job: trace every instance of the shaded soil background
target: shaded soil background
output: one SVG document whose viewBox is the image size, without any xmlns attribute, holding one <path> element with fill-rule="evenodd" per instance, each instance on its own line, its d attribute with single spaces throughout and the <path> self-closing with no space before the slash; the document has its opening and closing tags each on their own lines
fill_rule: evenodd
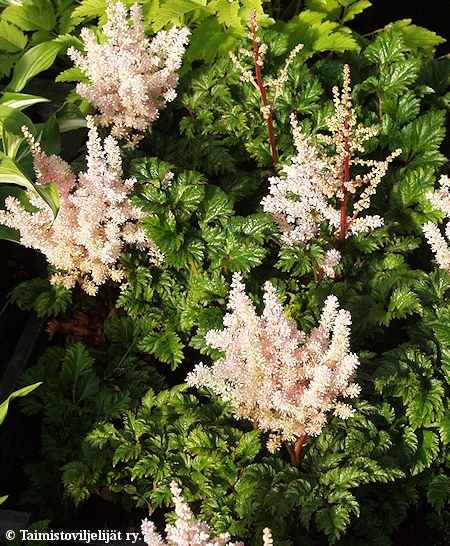
<svg viewBox="0 0 450 546">
<path fill-rule="evenodd" d="M 437 48 L 436 57 L 450 55 L 450 0 L 372 0 L 372 6 L 356 17 L 349 25 L 361 34 L 371 33 L 391 22 L 403 19 L 411 19 L 412 23 L 434 31 L 448 41 Z M 21 508 L 19 500 L 21 492 L 27 487 L 27 478 L 22 470 L 23 464 L 31 461 L 38 455 L 39 437 L 39 421 L 19 414 L 15 405 L 5 423 L 6 427 L 15 431 L 8 451 L 0 449 L 0 494 L 10 494 L 9 503 L 4 508 Z M 8 242 L 0 241 L 0 311 L 4 309 L 9 291 L 20 282 L 42 274 L 42 263 L 33 251 Z M 93 499 L 84 504 L 77 517 L 66 523 L 65 528 L 79 529 L 84 528 L 94 530 L 103 528 L 133 530 L 138 526 L 143 513 L 127 514 L 97 499 Z M 412 512 L 392 538 L 393 546 L 450 546 L 450 531 L 439 532 L 429 529 L 425 522 L 425 512 L 418 510 Z M 29 315 L 10 305 L 0 317 L 0 378 L 2 373 L 2 367 L 11 355 Z M 448 136 L 443 153 L 449 156 Z"/>
</svg>

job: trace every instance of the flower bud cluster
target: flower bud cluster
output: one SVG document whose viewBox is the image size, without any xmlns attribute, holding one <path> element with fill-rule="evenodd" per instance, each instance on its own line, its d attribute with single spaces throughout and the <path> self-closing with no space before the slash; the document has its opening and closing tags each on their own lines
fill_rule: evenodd
<svg viewBox="0 0 450 546">
<path fill-rule="evenodd" d="M 270 77 L 263 85 L 264 88 L 270 88 L 274 91 L 270 104 L 265 104 L 261 107 L 261 111 L 265 119 L 268 119 L 272 112 L 277 98 L 288 79 L 288 69 L 291 64 L 300 51 L 305 45 L 299 43 L 290 53 L 286 61 L 284 66 L 276 79 Z M 239 52 L 244 56 L 252 59 L 257 73 L 264 65 L 265 56 L 268 50 L 268 45 L 261 42 L 261 39 L 257 32 L 259 28 L 256 17 L 256 9 L 253 8 L 250 12 L 249 22 L 250 32 L 248 35 L 253 44 L 253 49 L 249 50 L 244 48 L 240 48 Z M 254 74 L 252 69 L 246 68 L 238 59 L 234 53 L 230 51 L 229 55 L 235 65 L 241 72 L 241 81 L 246 82 L 250 82 L 254 87 L 260 91 L 261 81 L 258 82 L 258 76 Z"/>
</svg>

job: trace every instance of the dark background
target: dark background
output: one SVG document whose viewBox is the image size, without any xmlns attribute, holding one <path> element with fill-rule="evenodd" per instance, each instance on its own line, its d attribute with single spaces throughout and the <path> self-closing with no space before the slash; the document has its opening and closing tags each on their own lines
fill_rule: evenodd
<svg viewBox="0 0 450 546">
<path fill-rule="evenodd" d="M 447 40 L 447 42 L 439 46 L 436 52 L 437 57 L 450 54 L 450 0 L 372 0 L 372 6 L 364 10 L 361 14 L 356 16 L 354 20 L 347 23 L 351 28 L 362 34 L 373 32 L 391 22 L 403 19 L 411 19 L 413 24 L 424 27 L 435 32 Z"/>
</svg>

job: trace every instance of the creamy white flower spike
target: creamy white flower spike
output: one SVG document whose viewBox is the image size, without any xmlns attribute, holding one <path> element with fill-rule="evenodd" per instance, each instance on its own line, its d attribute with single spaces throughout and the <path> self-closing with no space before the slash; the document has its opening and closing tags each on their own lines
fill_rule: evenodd
<svg viewBox="0 0 450 546">
<path fill-rule="evenodd" d="M 226 355 L 210 367 L 200 364 L 186 377 L 190 386 L 206 386 L 231 404 L 236 418 L 252 420 L 260 429 L 271 432 L 267 446 L 272 452 L 278 449 L 282 442 L 294 442 L 301 437 L 319 435 L 326 423 L 326 414 L 332 410 L 341 418 L 347 419 L 355 412 L 350 406 L 336 400 L 341 396 L 356 397 L 360 389 L 352 381 L 359 363 L 358 357 L 350 351 L 349 342 L 351 319 L 349 311 L 340 309 L 336 296 L 329 296 L 325 302 L 318 326 L 308 334 L 298 330 L 293 321 L 287 318 L 276 294 L 276 290 L 270 282 L 265 284 L 264 309 L 262 316 L 258 316 L 254 306 L 247 294 L 240 273 L 234 273 L 228 305 L 231 311 L 224 318 L 224 330 L 210 330 L 205 339 L 210 346 L 223 351 Z"/>
</svg>

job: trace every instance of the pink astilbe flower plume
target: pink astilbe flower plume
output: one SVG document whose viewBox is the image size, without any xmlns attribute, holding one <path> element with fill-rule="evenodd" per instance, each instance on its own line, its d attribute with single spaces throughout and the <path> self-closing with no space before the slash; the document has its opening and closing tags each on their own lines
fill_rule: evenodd
<svg viewBox="0 0 450 546">
<path fill-rule="evenodd" d="M 168 524 L 165 529 L 166 535 L 166 542 L 162 539 L 161 535 L 157 532 L 156 527 L 153 522 L 147 520 L 147 518 L 142 521 L 141 529 L 144 540 L 148 546 L 245 546 L 240 542 L 234 543 L 230 542 L 230 537 L 228 533 L 223 533 L 215 538 L 211 538 L 210 528 L 207 523 L 194 519 L 193 514 L 189 506 L 185 501 L 182 495 L 182 491 L 176 482 L 172 481 L 170 486 L 177 519 L 174 525 Z M 270 530 L 265 530 L 266 535 L 270 536 Z M 264 544 L 265 545 L 269 544 L 266 538 Z"/>
<path fill-rule="evenodd" d="M 283 241 L 289 245 L 296 243 L 307 248 L 311 239 L 320 237 L 322 224 L 327 223 L 333 227 L 340 244 L 349 236 L 379 227 L 383 224 L 383 219 L 377 215 L 359 215 L 370 206 L 370 199 L 388 168 L 390 162 L 402 152 L 399 148 L 382 161 L 366 160 L 357 155 L 365 152 L 364 143 L 377 134 L 375 129 L 357 124 L 356 113 L 352 105 L 349 68 L 346 64 L 343 76 L 344 82 L 341 94 L 337 87 L 333 89 L 335 113 L 328 121 L 329 134 L 319 136 L 335 152 L 330 155 L 313 143 L 301 131 L 294 117 L 291 117 L 291 121 L 297 153 L 289 165 L 282 167 L 284 175 L 270 178 L 269 195 L 263 198 L 262 204 L 265 211 L 271 213 L 279 225 Z M 352 178 L 350 169 L 355 165 L 362 166 L 367 171 Z M 328 275 L 330 272 L 330 264 L 326 263 Z M 349 196 L 353 198 L 349 206 Z"/>
<path fill-rule="evenodd" d="M 257 315 L 253 304 L 245 291 L 241 275 L 236 272 L 233 276 L 228 307 L 232 310 L 224 318 L 224 330 L 210 330 L 205 339 L 210 346 L 223 351 L 226 355 L 210 367 L 200 364 L 187 377 L 188 385 L 209 387 L 231 405 L 236 418 L 252 420 L 260 429 L 271 432 L 267 446 L 272 453 L 284 442 L 289 450 L 294 464 L 299 464 L 299 452 L 306 437 L 319 435 L 326 423 L 326 415 L 330 410 L 343 419 L 351 417 L 354 412 L 352 407 L 336 399 L 340 396 L 356 397 L 360 387 L 351 381 L 359 364 L 358 356 L 350 352 L 349 340 L 351 320 L 350 313 L 345 310 L 340 310 L 337 298 L 331 295 L 326 299 L 318 326 L 308 334 L 297 329 L 293 321 L 287 318 L 271 283 L 265 283 L 264 310 L 262 317 Z M 293 444 L 297 446 L 298 453 L 294 452 Z"/>
<path fill-rule="evenodd" d="M 85 45 L 86 55 L 72 47 L 68 49 L 68 55 L 90 80 L 90 84 L 82 83 L 77 84 L 77 92 L 101 113 L 94 117 L 98 126 L 111 126 L 111 135 L 118 139 L 126 139 L 128 147 L 134 147 L 165 105 L 176 97 L 175 88 L 179 82 L 177 72 L 181 65 L 181 59 L 188 41 L 189 30 L 186 28 L 178 29 L 174 27 L 168 31 L 159 31 L 151 41 L 146 37 L 141 5 L 136 4 L 131 7 L 129 18 L 127 9 L 124 3 L 118 1 L 108 5 L 106 13 L 108 20 L 103 30 L 108 40 L 103 44 L 97 43 L 94 33 L 86 28 L 82 28 L 81 35 Z"/>
<path fill-rule="evenodd" d="M 40 251 L 59 272 L 51 277 L 51 283 L 60 283 L 70 289 L 78 282 L 88 294 L 95 295 L 99 286 L 107 280 L 120 281 L 124 278 L 124 272 L 118 261 L 119 255 L 127 244 L 148 250 L 154 263 L 160 261 L 162 257 L 155 245 L 147 238 L 139 221 L 143 214 L 141 209 L 132 205 L 128 196 L 135 183 L 134 179 L 123 180 L 120 149 L 111 135 L 105 139 L 103 146 L 92 118 L 88 118 L 89 136 L 87 146 L 87 171 L 79 174 L 78 181 L 67 163 L 57 156 L 47 156 L 25 127 L 24 132 L 31 148 L 38 183 L 55 182 L 59 190 L 60 209 L 56 219 L 43 200 L 30 192 L 26 195 L 36 210 L 31 212 L 25 209 L 17 199 L 9 196 L 5 201 L 6 211 L 0 211 L 0 223 L 20 231 L 20 244 Z"/>
</svg>

